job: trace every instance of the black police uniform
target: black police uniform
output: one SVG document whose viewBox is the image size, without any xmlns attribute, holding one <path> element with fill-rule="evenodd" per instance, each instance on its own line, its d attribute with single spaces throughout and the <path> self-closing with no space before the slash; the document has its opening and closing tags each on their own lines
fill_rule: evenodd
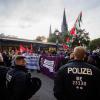
<svg viewBox="0 0 100 100">
<path fill-rule="evenodd" d="M 31 78 L 31 77 L 30 73 L 27 72 L 27 68 L 26 70 L 23 66 L 16 65 L 14 69 L 12 69 L 9 71 L 8 72 L 6 76 L 6 81 L 7 79 L 6 84 L 8 92 L 7 96 L 8 94 L 8 96 L 7 100 L 27 100 L 34 94 L 35 94 L 36 91 L 40 88 L 41 84 L 41 83 L 40 79 L 36 78 Z"/>
<path fill-rule="evenodd" d="M 9 69 L 10 68 L 6 68 L 3 64 L 3 63 L 0 62 L 0 100 L 5 100 L 6 98 L 6 74 Z"/>
<path fill-rule="evenodd" d="M 100 70 L 96 68 L 96 67 L 86 63 L 82 61 L 79 61 L 76 60 L 72 61 L 72 62 L 65 65 L 60 68 L 55 77 L 54 84 L 54 95 L 57 99 L 58 100 L 90 100 L 94 98 L 95 100 L 99 100 L 100 98 Z"/>
</svg>

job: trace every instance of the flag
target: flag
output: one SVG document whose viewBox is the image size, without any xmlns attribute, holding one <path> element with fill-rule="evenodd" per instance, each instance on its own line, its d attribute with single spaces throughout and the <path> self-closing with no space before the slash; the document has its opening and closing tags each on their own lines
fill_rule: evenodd
<svg viewBox="0 0 100 100">
<path fill-rule="evenodd" d="M 70 48 L 65 44 L 63 44 L 63 48 L 66 49 Z"/>
<path fill-rule="evenodd" d="M 68 36 L 66 39 L 66 42 L 70 42 L 70 38 Z"/>
<path fill-rule="evenodd" d="M 66 38 L 66 42 L 67 43 L 63 44 L 63 48 L 66 49 L 70 48 L 72 45 L 72 43 L 70 37 L 68 37 Z"/>
<path fill-rule="evenodd" d="M 70 34 L 73 35 L 75 35 L 75 27 L 74 25 L 70 31 Z"/>
<path fill-rule="evenodd" d="M 80 29 L 80 25 L 82 21 L 82 11 L 81 11 L 78 17 L 75 22 L 75 27 L 76 29 Z"/>
<path fill-rule="evenodd" d="M 72 42 L 68 42 L 65 44 L 69 47 L 67 48 L 70 48 L 72 44 L 70 43 Z"/>
<path fill-rule="evenodd" d="M 21 44 L 20 44 L 19 49 L 20 52 L 23 52 L 27 49 Z"/>
</svg>

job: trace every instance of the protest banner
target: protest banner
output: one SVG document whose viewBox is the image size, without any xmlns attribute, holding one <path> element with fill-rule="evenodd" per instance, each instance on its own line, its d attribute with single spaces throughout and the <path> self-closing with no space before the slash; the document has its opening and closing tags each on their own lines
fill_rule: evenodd
<svg viewBox="0 0 100 100">
<path fill-rule="evenodd" d="M 27 54 L 26 56 L 25 54 L 26 66 L 28 69 L 32 69 L 39 70 L 40 69 L 39 64 L 39 57 L 41 57 L 37 54 L 30 54 L 32 55 Z"/>
<path fill-rule="evenodd" d="M 41 56 L 40 61 L 40 69 L 42 73 L 52 78 L 53 78 L 55 73 L 59 68 L 61 65 L 61 61 L 65 58 L 61 56 Z"/>
</svg>

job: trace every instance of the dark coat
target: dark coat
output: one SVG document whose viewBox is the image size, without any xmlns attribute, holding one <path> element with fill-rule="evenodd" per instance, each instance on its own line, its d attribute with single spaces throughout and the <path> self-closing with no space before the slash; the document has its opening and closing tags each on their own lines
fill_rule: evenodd
<svg viewBox="0 0 100 100">
<path fill-rule="evenodd" d="M 96 68 L 96 67 L 86 63 L 82 61 L 72 61 L 72 62 L 65 65 L 61 67 L 59 71 L 57 72 L 54 82 L 54 95 L 57 99 L 58 100 L 90 100 L 92 98 L 96 98 L 94 99 L 99 100 L 100 98 L 100 70 Z"/>
<path fill-rule="evenodd" d="M 33 86 L 33 82 L 31 78 L 31 74 L 29 73 L 28 72 L 23 66 L 15 66 L 15 68 L 9 71 L 8 70 L 7 77 L 7 81 L 8 95 L 9 100 L 27 100 L 37 91 L 37 87 L 36 89 L 38 83 L 35 84 L 35 86 Z M 38 87 L 40 88 L 40 83 Z"/>
<path fill-rule="evenodd" d="M 0 64 L 0 100 L 5 100 L 6 98 L 5 99 L 6 95 L 6 74 L 9 69 L 9 68 L 4 67 L 1 62 Z"/>
</svg>

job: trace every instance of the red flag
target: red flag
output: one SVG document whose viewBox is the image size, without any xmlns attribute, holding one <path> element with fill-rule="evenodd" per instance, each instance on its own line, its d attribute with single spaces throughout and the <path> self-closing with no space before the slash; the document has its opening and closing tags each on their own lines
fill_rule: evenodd
<svg viewBox="0 0 100 100">
<path fill-rule="evenodd" d="M 75 34 L 75 26 L 70 30 L 70 34 L 73 35 Z"/>
<path fill-rule="evenodd" d="M 63 44 L 63 48 L 66 49 L 70 48 L 65 44 Z"/>
<path fill-rule="evenodd" d="M 66 39 L 66 42 L 70 42 L 70 38 L 68 36 Z"/>
<path fill-rule="evenodd" d="M 27 49 L 22 45 L 20 43 L 20 48 L 19 46 L 20 52 L 23 52 Z"/>
</svg>

